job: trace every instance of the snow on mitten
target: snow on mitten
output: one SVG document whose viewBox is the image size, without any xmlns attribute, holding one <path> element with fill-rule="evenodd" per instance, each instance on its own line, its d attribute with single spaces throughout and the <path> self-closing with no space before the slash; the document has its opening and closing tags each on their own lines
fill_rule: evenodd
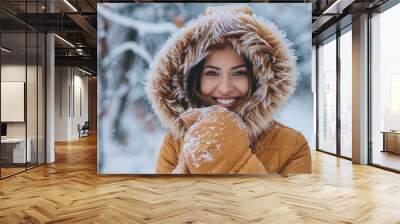
<svg viewBox="0 0 400 224">
<path fill-rule="evenodd" d="M 181 115 L 182 119 L 189 128 L 184 137 L 182 147 L 182 151 L 187 165 L 191 173 L 236 173 L 235 168 L 241 165 L 237 163 L 242 163 L 250 158 L 251 154 L 248 130 L 244 123 L 238 115 L 220 106 L 212 106 L 212 107 L 193 109 Z"/>
<path fill-rule="evenodd" d="M 177 164 L 175 168 L 172 172 L 172 174 L 189 174 L 190 171 L 189 170 L 188 166 L 187 166 L 185 158 L 183 154 L 183 150 L 181 150 L 179 155 Z M 200 111 L 198 110 L 189 110 L 187 111 L 181 115 L 181 119 L 184 121 L 186 128 L 189 128 L 197 119 L 200 114 Z"/>
<path fill-rule="evenodd" d="M 184 157 L 184 156 L 182 151 L 179 155 L 178 160 L 178 162 L 175 168 L 172 172 L 172 174 L 189 174 L 189 169 L 187 165 Z"/>
</svg>

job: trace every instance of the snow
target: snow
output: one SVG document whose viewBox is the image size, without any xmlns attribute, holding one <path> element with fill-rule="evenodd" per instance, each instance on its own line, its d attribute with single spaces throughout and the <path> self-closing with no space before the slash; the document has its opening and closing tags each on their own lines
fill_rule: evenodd
<svg viewBox="0 0 400 224">
<path fill-rule="evenodd" d="M 202 151 L 200 155 L 199 155 L 197 159 L 203 163 L 205 162 L 209 162 L 213 160 L 212 155 L 210 151 L 206 149 L 207 150 Z M 199 165 L 198 163 L 194 163 L 194 165 L 198 167 Z"/>
<path fill-rule="evenodd" d="M 141 46 L 137 43 L 133 41 L 128 41 L 130 42 L 126 42 L 112 50 L 107 57 L 104 58 L 103 61 L 104 64 L 109 65 L 111 61 L 115 59 L 115 58 L 123 53 L 128 50 L 130 50 L 134 53 L 140 56 L 149 64 L 151 64 L 152 58 L 152 56 L 148 53 L 146 49 Z"/>
<path fill-rule="evenodd" d="M 110 21 L 117 24 L 130 28 L 140 31 L 138 32 L 142 35 L 149 33 L 164 33 L 173 32 L 177 30 L 177 28 L 175 24 L 171 23 L 151 23 L 134 19 L 127 17 L 126 17 L 107 9 L 106 7 L 101 4 L 98 4 L 97 11 L 100 16 L 104 17 Z"/>
</svg>

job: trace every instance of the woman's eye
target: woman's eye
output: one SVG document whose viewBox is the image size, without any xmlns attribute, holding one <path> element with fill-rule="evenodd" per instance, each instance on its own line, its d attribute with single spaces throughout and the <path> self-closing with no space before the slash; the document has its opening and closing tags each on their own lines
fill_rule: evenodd
<svg viewBox="0 0 400 224">
<path fill-rule="evenodd" d="M 243 76 L 247 76 L 247 72 L 245 71 L 237 71 L 232 74 L 235 76 L 242 77 Z"/>
<path fill-rule="evenodd" d="M 216 76 L 219 74 L 217 72 L 213 71 L 209 71 L 205 72 L 205 75 L 210 76 Z"/>
</svg>

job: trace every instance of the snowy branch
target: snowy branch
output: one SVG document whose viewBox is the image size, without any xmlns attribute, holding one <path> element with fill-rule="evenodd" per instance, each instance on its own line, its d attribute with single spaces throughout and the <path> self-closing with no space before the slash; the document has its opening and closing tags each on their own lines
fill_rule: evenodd
<svg viewBox="0 0 400 224">
<path fill-rule="evenodd" d="M 113 12 L 112 11 L 107 9 L 99 3 L 98 8 L 98 14 L 111 21 L 117 24 L 127 27 L 135 29 L 141 34 L 152 33 L 168 33 L 176 31 L 177 29 L 176 25 L 172 23 L 151 23 L 138 20 L 123 16 Z"/>
<path fill-rule="evenodd" d="M 140 46 L 140 45 L 133 41 L 128 41 L 130 42 L 125 42 L 125 43 L 117 47 L 110 52 L 108 56 L 103 59 L 103 62 L 105 66 L 108 66 L 111 62 L 111 61 L 124 52 L 128 50 L 130 50 L 135 53 L 135 54 L 140 56 L 149 64 L 151 64 L 152 56 L 148 53 L 146 49 Z"/>
</svg>

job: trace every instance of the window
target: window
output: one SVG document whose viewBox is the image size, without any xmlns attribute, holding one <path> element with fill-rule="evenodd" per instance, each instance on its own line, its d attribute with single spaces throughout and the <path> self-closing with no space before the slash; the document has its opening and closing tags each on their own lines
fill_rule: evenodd
<svg viewBox="0 0 400 224">
<path fill-rule="evenodd" d="M 331 40 L 322 45 L 319 46 L 318 51 L 318 66 L 319 64 L 318 75 L 318 112 L 319 119 L 318 126 L 318 145 L 319 149 L 328 152 L 332 153 L 336 153 L 336 83 L 336 41 L 335 37 L 332 37 Z"/>
<path fill-rule="evenodd" d="M 352 38 L 351 25 L 340 37 L 340 123 L 340 140 L 340 154 L 345 157 L 352 158 Z"/>
<path fill-rule="evenodd" d="M 371 119 L 372 154 L 371 155 L 373 164 L 397 170 L 400 170 L 400 99 L 400 64 L 398 58 L 398 52 L 400 52 L 400 33 L 397 28 L 400 20 L 400 3 L 382 13 L 374 15 L 371 20 L 372 37 L 371 74 L 371 109 L 370 113 Z"/>
</svg>

